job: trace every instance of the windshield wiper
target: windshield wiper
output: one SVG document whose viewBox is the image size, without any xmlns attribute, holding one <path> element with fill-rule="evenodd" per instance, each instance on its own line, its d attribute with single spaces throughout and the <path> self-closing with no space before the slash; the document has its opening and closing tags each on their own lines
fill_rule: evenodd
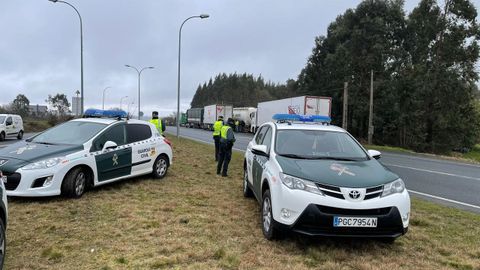
<svg viewBox="0 0 480 270">
<path fill-rule="evenodd" d="M 280 156 L 289 158 L 302 159 L 310 159 L 309 157 L 297 155 L 295 154 L 279 154 Z"/>
<path fill-rule="evenodd" d="M 40 142 L 34 141 L 34 143 L 48 145 L 54 145 L 54 143 L 46 142 Z"/>
<path fill-rule="evenodd" d="M 346 158 L 338 157 L 319 156 L 317 157 L 311 157 L 310 159 L 326 160 L 330 160 L 345 161 L 358 161 L 359 159 Z"/>
</svg>

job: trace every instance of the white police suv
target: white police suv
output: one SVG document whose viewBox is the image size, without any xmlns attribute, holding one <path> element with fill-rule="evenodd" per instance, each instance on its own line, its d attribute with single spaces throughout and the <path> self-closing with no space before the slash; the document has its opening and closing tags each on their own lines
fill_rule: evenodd
<svg viewBox="0 0 480 270">
<path fill-rule="evenodd" d="M 410 205 L 409 195 L 402 180 L 376 160 L 380 157 L 380 152 L 372 150 L 367 151 L 347 132 L 339 127 L 328 125 L 330 118 L 318 116 L 286 115 L 274 115 L 275 122 L 269 122 L 260 127 L 254 138 L 249 144 L 245 154 L 244 169 L 244 194 L 247 198 L 253 194 L 261 204 L 262 226 L 264 236 L 268 239 L 274 239 L 286 228 L 302 234 L 323 236 L 376 237 L 391 240 L 406 233 L 409 225 Z"/>
<path fill-rule="evenodd" d="M 54 127 L 24 141 L 16 143 L 0 150 L 0 166 L 7 195 L 12 196 L 50 196 L 62 194 L 71 197 L 80 197 L 85 192 L 86 188 L 105 184 L 127 178 L 152 173 L 155 178 L 163 178 L 172 162 L 172 150 L 170 142 L 160 134 L 153 125 L 145 121 L 126 119 L 126 113 L 122 111 L 107 111 L 88 109 L 83 118 L 72 120 Z"/>
</svg>

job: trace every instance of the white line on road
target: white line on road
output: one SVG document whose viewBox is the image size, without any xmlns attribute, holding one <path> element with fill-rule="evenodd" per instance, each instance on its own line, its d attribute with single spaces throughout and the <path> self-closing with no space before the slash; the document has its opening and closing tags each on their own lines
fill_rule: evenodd
<svg viewBox="0 0 480 270">
<path fill-rule="evenodd" d="M 445 198 L 437 196 L 424 193 L 416 191 L 410 190 L 408 190 L 409 193 L 413 193 L 419 195 L 431 198 L 448 202 L 456 204 L 473 208 L 478 209 L 480 209 L 480 206 L 478 206 L 462 202 Z"/>
<path fill-rule="evenodd" d="M 468 179 L 479 181 L 480 181 L 480 178 L 467 176 L 460 175 L 443 172 L 436 171 L 424 169 L 417 168 L 413 167 L 398 165 L 391 164 L 387 163 L 383 163 L 384 165 L 389 166 L 396 167 L 413 170 L 431 173 L 437 174 L 450 176 Z"/>
<path fill-rule="evenodd" d="M 480 168 L 480 165 L 478 164 L 467 163 L 465 162 L 447 159 L 442 159 L 441 157 L 437 157 L 433 155 L 431 156 L 433 157 L 419 157 L 411 155 L 403 154 L 396 154 L 389 152 L 384 152 L 386 153 L 382 153 L 382 156 L 390 157 L 403 158 L 420 160 L 428 162 L 444 163 L 459 166 L 467 166 L 471 167 Z"/>
</svg>

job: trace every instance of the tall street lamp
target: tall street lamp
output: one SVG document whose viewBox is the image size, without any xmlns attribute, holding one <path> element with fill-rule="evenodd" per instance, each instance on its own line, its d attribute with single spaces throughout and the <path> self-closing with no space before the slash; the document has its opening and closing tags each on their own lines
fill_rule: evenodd
<svg viewBox="0 0 480 270">
<path fill-rule="evenodd" d="M 48 0 L 54 3 L 63 3 L 73 8 L 77 14 L 79 18 L 80 24 L 80 45 L 81 75 L 81 105 L 80 103 L 81 114 L 83 114 L 84 110 L 84 89 L 83 60 L 83 25 L 82 18 L 78 10 L 71 4 L 65 1 L 57 0 Z"/>
<path fill-rule="evenodd" d="M 146 69 L 154 69 L 154 67 L 153 66 L 149 67 L 145 67 L 140 70 L 133 66 L 129 65 L 125 65 L 126 67 L 131 68 L 136 70 L 138 74 L 138 119 L 140 119 L 140 77 L 142 72 Z"/>
<path fill-rule="evenodd" d="M 107 89 L 112 88 L 109 86 L 105 88 L 104 88 L 103 92 L 102 105 L 102 110 L 106 109 L 105 108 L 105 93 Z"/>
<path fill-rule="evenodd" d="M 122 110 L 122 104 L 124 99 L 129 97 L 127 96 L 125 96 L 121 98 L 120 101 L 120 110 Z"/>
<path fill-rule="evenodd" d="M 202 15 L 192 16 L 184 20 L 180 27 L 179 32 L 179 37 L 178 58 L 178 68 L 177 89 L 177 119 L 176 123 L 177 129 L 176 135 L 178 139 L 179 136 L 180 124 L 180 85 L 181 55 L 181 34 L 183 26 L 187 21 L 194 18 L 198 18 L 202 19 L 209 18 L 209 14 L 200 14 Z"/>
</svg>

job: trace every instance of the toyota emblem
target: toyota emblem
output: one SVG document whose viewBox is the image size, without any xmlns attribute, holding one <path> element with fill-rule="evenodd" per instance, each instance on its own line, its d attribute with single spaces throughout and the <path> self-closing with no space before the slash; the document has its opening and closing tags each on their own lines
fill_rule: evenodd
<svg viewBox="0 0 480 270">
<path fill-rule="evenodd" d="M 360 196 L 360 192 L 356 190 L 351 190 L 349 193 L 350 198 L 354 199 L 358 199 Z"/>
</svg>

